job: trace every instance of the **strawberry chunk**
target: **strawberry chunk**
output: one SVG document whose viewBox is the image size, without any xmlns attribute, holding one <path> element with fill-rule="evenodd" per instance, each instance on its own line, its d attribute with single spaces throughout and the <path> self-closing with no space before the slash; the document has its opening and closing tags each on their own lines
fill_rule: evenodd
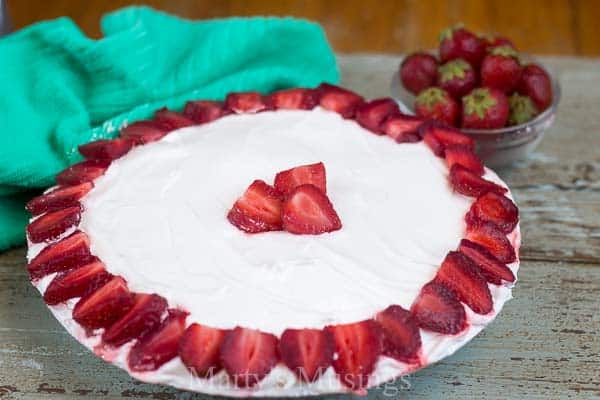
<svg viewBox="0 0 600 400">
<path fill-rule="evenodd" d="M 381 126 L 383 133 L 392 138 L 398 143 L 417 142 L 421 140 L 418 130 L 419 128 L 425 121 L 424 119 L 419 117 L 400 114 L 396 114 L 386 119 Z"/>
<path fill-rule="evenodd" d="M 133 296 L 127 287 L 127 283 L 123 278 L 116 276 L 95 291 L 80 299 L 75 306 L 73 310 L 73 319 L 84 327 L 90 329 L 105 328 L 110 326 L 126 313 L 131 308 Z"/>
<path fill-rule="evenodd" d="M 462 239 L 459 246 L 459 251 L 468 257 L 478 266 L 481 273 L 486 280 L 491 283 L 497 285 L 503 284 L 501 281 L 514 282 L 516 278 L 510 268 L 509 268 L 495 257 L 484 247 L 476 243 L 470 241 L 466 239 Z"/>
<path fill-rule="evenodd" d="M 103 285 L 112 278 L 111 274 L 107 272 L 103 263 L 99 261 L 95 261 L 70 271 L 64 272 L 57 275 L 46 289 L 44 293 L 44 299 L 47 304 L 54 305 L 76 297 L 81 297 L 98 288 Z"/>
<path fill-rule="evenodd" d="M 186 103 L 183 114 L 196 123 L 201 124 L 210 122 L 222 117 L 228 113 L 222 102 L 205 100 L 199 100 L 197 101 L 190 101 Z"/>
<path fill-rule="evenodd" d="M 479 244 L 484 247 L 501 262 L 508 264 L 516 260 L 516 254 L 512 245 L 503 232 L 494 225 L 488 222 L 481 222 L 479 225 L 468 227 L 466 237 L 471 241 Z"/>
<path fill-rule="evenodd" d="M 234 204 L 227 217 L 231 224 L 243 231 L 249 233 L 254 233 L 278 230 L 282 229 L 281 211 L 282 209 L 282 198 L 281 193 L 271 186 L 260 180 L 255 180 L 249 187 L 242 196 Z"/>
<path fill-rule="evenodd" d="M 79 146 L 79 151 L 82 156 L 89 160 L 112 160 L 117 159 L 128 153 L 133 146 L 132 140 L 125 138 L 117 138 L 110 140 L 99 140 Z"/>
<path fill-rule="evenodd" d="M 341 229 L 342 225 L 341 221 L 329 199 L 319 188 L 311 184 L 306 184 L 297 187 L 288 195 L 283 204 L 282 213 L 283 229 L 291 233 L 298 234 L 318 234 L 335 231 Z"/>
<path fill-rule="evenodd" d="M 130 310 L 105 331 L 102 336 L 102 340 L 107 343 L 116 347 L 123 345 L 133 339 L 141 337 L 154 329 L 160 324 L 162 316 L 167 309 L 167 301 L 162 297 L 156 294 L 137 293 L 133 299 L 133 304 Z"/>
<path fill-rule="evenodd" d="M 492 223 L 504 233 L 508 234 L 513 231 L 517 224 L 519 219 L 518 209 L 514 203 L 507 197 L 493 192 L 488 192 L 477 199 L 472 205 L 466 216 L 466 221 L 468 225 L 476 225 L 483 221 Z"/>
<path fill-rule="evenodd" d="M 449 179 L 451 185 L 455 191 L 464 195 L 474 197 L 478 197 L 486 193 L 491 192 L 502 194 L 506 193 L 508 190 L 499 185 L 490 181 L 486 180 L 459 164 L 455 164 L 450 169 Z"/>
<path fill-rule="evenodd" d="M 359 322 L 325 327 L 332 336 L 334 341 L 337 357 L 333 360 L 332 364 L 342 384 L 354 390 L 358 390 L 364 388 L 368 385 L 369 376 L 373 371 L 377 360 L 382 350 L 382 335 L 379 327 L 372 319 Z"/>
<path fill-rule="evenodd" d="M 293 89 L 282 90 L 272 93 L 267 97 L 266 102 L 271 106 L 268 108 L 277 109 L 297 109 L 308 110 L 314 108 L 317 104 L 317 94 L 315 90 L 300 88 L 295 88 Z"/>
<path fill-rule="evenodd" d="M 278 363 L 278 340 L 276 336 L 256 330 L 238 327 L 226 334 L 221 347 L 221 362 L 230 377 L 237 386 L 242 387 L 252 387 L 262 380 L 272 369 Z"/>
<path fill-rule="evenodd" d="M 380 98 L 364 103 L 357 107 L 355 118 L 359 124 L 372 132 L 381 135 L 385 134 L 384 133 L 381 126 L 384 120 L 391 115 L 400 113 L 396 101 L 390 98 Z"/>
<path fill-rule="evenodd" d="M 443 157 L 444 155 L 445 148 L 451 145 L 464 145 L 471 149 L 475 148 L 473 139 L 466 135 L 456 128 L 435 121 L 431 121 L 424 124 L 420 127 L 419 132 L 425 142 L 438 157 Z"/>
<path fill-rule="evenodd" d="M 326 83 L 322 83 L 317 90 L 319 95 L 319 105 L 325 109 L 339 114 L 344 118 L 351 118 L 355 115 L 355 111 L 358 106 L 363 103 L 364 98 L 355 93 L 337 86 L 331 85 Z"/>
<path fill-rule="evenodd" d="M 475 264 L 466 256 L 459 252 L 453 251 L 448 253 L 436 275 L 435 280 L 454 292 L 457 298 L 469 306 L 475 312 L 479 314 L 487 314 L 493 310 L 493 301 L 486 281 Z"/>
<path fill-rule="evenodd" d="M 154 117 L 154 121 L 160 126 L 170 131 L 194 125 L 194 121 L 184 115 L 174 111 L 169 110 L 166 108 L 161 108 L 155 112 Z"/>
<path fill-rule="evenodd" d="M 56 177 L 57 184 L 66 186 L 69 185 L 77 185 L 81 183 L 92 181 L 103 175 L 110 164 L 110 160 L 88 160 L 73 165 L 59 173 Z"/>
<path fill-rule="evenodd" d="M 157 329 L 149 332 L 138 340 L 131 350 L 128 356 L 128 365 L 131 370 L 136 372 L 153 371 L 177 356 L 178 352 L 178 344 L 185 330 L 186 324 L 187 313 L 176 309 L 170 309 L 168 316 Z"/>
<path fill-rule="evenodd" d="M 160 140 L 162 138 L 170 131 L 166 128 L 153 121 L 147 120 L 141 120 L 133 123 L 121 129 L 120 134 L 121 137 L 129 139 L 137 144 L 144 144 Z"/>
<path fill-rule="evenodd" d="M 426 330 L 432 331 L 444 334 L 456 334 L 464 330 L 467 325 L 465 309 L 455 296 L 450 289 L 439 283 L 432 281 L 425 285 L 411 307 L 411 313 L 420 327 Z"/>
<path fill-rule="evenodd" d="M 284 195 L 288 194 L 297 187 L 304 184 L 311 184 L 317 187 L 324 193 L 326 193 L 326 171 L 323 162 L 313 164 L 300 166 L 282 171 L 276 174 L 274 184 L 275 188 Z"/>
<path fill-rule="evenodd" d="M 316 329 L 287 329 L 282 334 L 279 345 L 279 350 L 281 357 L 283 363 L 298 376 L 298 378 L 306 382 L 313 382 L 319 379 L 326 370 L 332 364 L 334 353 L 334 346 L 333 339 L 330 332 Z"/>
<path fill-rule="evenodd" d="M 403 362 L 410 363 L 414 363 L 419 362 L 419 354 L 422 346 L 420 334 L 417 323 L 410 313 L 410 312 L 397 305 L 391 305 L 383 311 L 377 314 L 375 318 L 381 329 L 383 336 L 383 354 Z"/>
<path fill-rule="evenodd" d="M 89 238 L 82 231 L 75 231 L 74 233 L 59 241 L 46 247 L 35 257 L 28 263 L 28 269 L 31 279 L 36 279 L 57 271 L 63 271 L 83 265 L 92 261 L 93 257 L 90 252 L 89 247 Z"/>
<path fill-rule="evenodd" d="M 256 92 L 244 92 L 240 93 L 230 93 L 225 100 L 225 108 L 237 114 L 246 113 L 256 113 L 268 109 L 268 106 L 260 93 Z"/>
<path fill-rule="evenodd" d="M 196 376 L 206 378 L 213 376 L 222 369 L 220 358 L 220 348 L 227 332 L 228 331 L 194 323 L 187 328 L 179 343 L 179 356 L 186 367 Z"/>
<path fill-rule="evenodd" d="M 77 205 L 60 210 L 51 212 L 50 212 L 41 216 L 30 223 L 26 228 L 28 237 L 31 242 L 37 243 L 57 238 L 69 228 L 78 224 L 80 220 L 81 206 Z"/>
<path fill-rule="evenodd" d="M 445 159 L 449 168 L 456 164 L 460 165 L 469 170 L 475 174 L 480 176 L 484 174 L 484 167 L 482 162 L 470 147 L 463 145 L 450 145 L 445 148 Z"/>
<path fill-rule="evenodd" d="M 85 182 L 78 185 L 72 186 L 59 187 L 49 192 L 34 198 L 26 204 L 26 209 L 33 215 L 38 215 L 47 212 L 55 211 L 78 205 L 80 199 L 84 197 L 93 187 L 93 182 Z"/>
</svg>

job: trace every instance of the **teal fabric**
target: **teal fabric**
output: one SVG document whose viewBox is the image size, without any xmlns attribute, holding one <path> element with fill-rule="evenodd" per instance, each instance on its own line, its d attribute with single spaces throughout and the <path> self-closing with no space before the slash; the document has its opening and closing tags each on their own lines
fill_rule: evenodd
<svg viewBox="0 0 600 400">
<path fill-rule="evenodd" d="M 164 106 L 177 110 L 182 108 L 187 99 L 222 99 L 228 92 L 254 90 L 265 93 L 287 87 L 314 87 L 323 82 L 337 83 L 339 76 L 333 53 L 320 26 L 307 21 L 290 18 L 234 18 L 193 22 L 142 7 L 130 7 L 106 15 L 102 20 L 103 39 L 95 40 L 86 37 L 70 19 L 63 18 L 37 24 L 0 39 L 0 158 L 0 250 L 24 242 L 24 226 L 28 218 L 23 208 L 25 199 L 32 196 L 31 189 L 53 186 L 55 173 L 80 159 L 75 149 L 78 145 L 95 139 L 113 137 L 124 123 L 148 117 L 155 110 Z"/>
</svg>

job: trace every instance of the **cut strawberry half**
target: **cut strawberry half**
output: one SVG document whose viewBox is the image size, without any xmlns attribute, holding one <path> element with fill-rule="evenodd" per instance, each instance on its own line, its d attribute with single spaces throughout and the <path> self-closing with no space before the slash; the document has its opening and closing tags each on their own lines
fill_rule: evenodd
<svg viewBox="0 0 600 400">
<path fill-rule="evenodd" d="M 444 155 L 445 148 L 451 145 L 462 145 L 467 146 L 472 149 L 474 148 L 474 140 L 457 129 L 435 121 L 430 121 L 423 124 L 419 129 L 419 133 L 425 142 L 438 157 L 443 157 Z"/>
<path fill-rule="evenodd" d="M 73 165 L 59 173 L 56 177 L 57 184 L 66 186 L 69 185 L 77 185 L 81 183 L 92 181 L 103 175 L 110 164 L 110 160 L 88 160 Z"/>
<path fill-rule="evenodd" d="M 493 307 L 492 297 L 486 281 L 477 267 L 470 258 L 459 252 L 453 251 L 448 253 L 436 275 L 435 280 L 448 288 L 455 293 L 458 299 L 465 303 L 475 312 L 479 314 L 487 314 L 492 311 Z"/>
<path fill-rule="evenodd" d="M 497 184 L 482 178 L 461 165 L 455 164 L 450 168 L 449 179 L 451 185 L 455 191 L 464 195 L 474 197 L 478 197 L 486 193 L 491 192 L 502 194 L 506 193 L 507 189 Z"/>
<path fill-rule="evenodd" d="M 445 159 L 449 168 L 457 164 L 462 166 L 475 174 L 480 176 L 484 174 L 484 167 L 482 162 L 480 159 L 469 146 L 461 145 L 450 145 L 445 148 Z"/>
<path fill-rule="evenodd" d="M 419 354 L 422 347 L 420 333 L 417 323 L 412 316 L 410 312 L 397 305 L 391 305 L 383 311 L 377 314 L 375 318 L 381 329 L 383 336 L 383 354 L 403 362 L 410 363 L 415 363 L 419 362 Z"/>
<path fill-rule="evenodd" d="M 519 219 L 518 209 L 514 203 L 505 196 L 492 192 L 488 192 L 477 199 L 472 205 L 466 216 L 466 221 L 468 225 L 476 225 L 483 221 L 491 223 L 498 227 L 502 232 L 507 234 L 513 231 L 517 224 Z"/>
<path fill-rule="evenodd" d="M 508 264 L 514 262 L 516 258 L 515 250 L 510 242 L 503 232 L 494 225 L 488 222 L 483 222 L 475 226 L 468 227 L 466 237 L 471 241 L 479 244 L 484 247 L 501 262 Z"/>
<path fill-rule="evenodd" d="M 186 103 L 183 114 L 188 118 L 199 124 L 207 123 L 215 120 L 227 114 L 229 112 L 224 107 L 223 102 L 204 100 L 199 100 L 197 101 L 190 101 Z"/>
<path fill-rule="evenodd" d="M 502 281 L 514 282 L 516 278 L 511 270 L 505 264 L 501 262 L 495 257 L 484 247 L 476 243 L 470 241 L 466 239 L 462 239 L 459 246 L 459 251 L 468 257 L 478 266 L 481 273 L 488 282 L 498 285 L 502 284 Z"/>
<path fill-rule="evenodd" d="M 318 234 L 335 231 L 341 229 L 342 225 L 340 219 L 328 197 L 317 187 L 311 184 L 306 184 L 297 187 L 288 195 L 283 204 L 282 213 L 283 229 L 291 233 L 298 234 Z"/>
<path fill-rule="evenodd" d="M 169 110 L 166 108 L 161 108 L 155 112 L 154 117 L 154 121 L 160 126 L 170 131 L 194 125 L 194 121 L 184 115 L 174 111 Z"/>
<path fill-rule="evenodd" d="M 439 283 L 434 281 L 424 285 L 411 307 L 411 313 L 420 327 L 427 330 L 445 334 L 456 334 L 464 330 L 467 326 L 466 315 L 463 305 L 457 299 L 450 289 Z"/>
<path fill-rule="evenodd" d="M 257 92 L 244 92 L 240 93 L 232 93 L 228 94 L 225 100 L 225 108 L 237 114 L 248 113 L 256 113 L 268 109 L 268 106 L 264 100 L 263 96 Z"/>
<path fill-rule="evenodd" d="M 227 215 L 228 221 L 239 229 L 248 233 L 255 233 L 278 230 L 282 229 L 281 211 L 282 209 L 282 197 L 281 193 L 271 186 L 260 180 L 255 180 L 248 188 L 243 195 L 235 203 Z"/>
<path fill-rule="evenodd" d="M 47 213 L 39 217 L 30 223 L 26 228 L 28 237 L 31 242 L 37 243 L 57 238 L 69 228 L 78 224 L 80 220 L 81 206 L 77 205 L 60 210 Z"/>
<path fill-rule="evenodd" d="M 38 215 L 47 212 L 55 211 L 78 205 L 80 199 L 88 193 L 93 187 L 93 182 L 85 182 L 78 185 L 72 186 L 59 187 L 49 192 L 34 198 L 26 204 L 26 209 L 33 215 Z"/>
<path fill-rule="evenodd" d="M 383 133 L 392 138 L 399 143 L 404 143 L 417 142 L 421 140 L 418 130 L 419 128 L 425 121 L 424 119 L 419 117 L 400 114 L 396 114 L 386 119 L 381 126 Z"/>
<path fill-rule="evenodd" d="M 112 278 L 111 274 L 107 272 L 103 263 L 99 261 L 95 261 L 70 271 L 64 272 L 57 275 L 52 281 L 46 289 L 44 293 L 44 299 L 47 304 L 54 305 L 77 297 L 81 297 L 98 288 L 103 285 Z"/>
<path fill-rule="evenodd" d="M 238 327 L 226 334 L 220 349 L 222 364 L 229 376 L 238 387 L 252 387 L 262 380 L 272 369 L 278 363 L 278 340 L 276 336 L 256 330 Z"/>
<path fill-rule="evenodd" d="M 331 85 L 326 83 L 322 83 L 317 90 L 319 95 L 319 105 L 325 109 L 339 114 L 344 118 L 351 118 L 355 115 L 355 111 L 358 106 L 364 102 L 363 97 L 355 93 L 337 86 Z"/>
<path fill-rule="evenodd" d="M 317 104 L 318 100 L 316 91 L 310 89 L 298 88 L 290 89 L 278 91 L 271 94 L 267 97 L 266 102 L 271 106 L 268 108 L 277 109 L 297 109 L 308 110 L 314 108 Z"/>
<path fill-rule="evenodd" d="M 89 160 L 112 160 L 117 159 L 128 153 L 130 151 L 134 144 L 132 140 L 125 138 L 114 138 L 116 139 L 108 140 L 102 139 L 79 146 L 79 151 L 82 156 Z"/>
<path fill-rule="evenodd" d="M 95 291 L 80 299 L 75 306 L 73 310 L 73 319 L 84 327 L 90 329 L 105 328 L 110 326 L 125 314 L 131 308 L 133 296 L 127 287 L 127 283 L 123 278 L 116 276 Z"/>
<path fill-rule="evenodd" d="M 160 324 L 162 315 L 167 311 L 167 301 L 162 297 L 156 294 L 137 293 L 133 299 L 133 304 L 130 310 L 105 331 L 102 337 L 103 342 L 116 347 L 123 345 L 133 339 L 142 337 L 148 332 L 153 330 Z"/>
<path fill-rule="evenodd" d="M 46 247 L 35 257 L 29 262 L 28 269 L 31 279 L 37 279 L 54 272 L 68 270 L 91 262 L 94 258 L 91 254 L 89 248 L 89 238 L 82 231 L 75 231 L 74 233 L 59 241 Z"/>
<path fill-rule="evenodd" d="M 364 388 L 368 385 L 369 376 L 373 372 L 377 360 L 382 350 L 382 335 L 379 327 L 372 319 L 359 322 L 325 327 L 332 336 L 334 341 L 337 357 L 333 360 L 332 364 L 342 384 L 354 390 L 358 390 Z"/>
<path fill-rule="evenodd" d="M 381 135 L 383 135 L 382 125 L 383 121 L 391 115 L 400 113 L 396 101 L 390 98 L 380 98 L 364 103 L 357 107 L 355 118 L 359 124 L 372 132 Z"/>
<path fill-rule="evenodd" d="M 287 170 L 282 171 L 276 174 L 274 182 L 275 188 L 284 195 L 288 194 L 297 187 L 304 184 L 311 184 L 317 187 L 324 193 L 326 193 L 326 171 L 323 163 L 319 161 L 319 163 L 295 167 Z"/>
<path fill-rule="evenodd" d="M 227 332 L 226 330 L 213 328 L 195 323 L 187 328 L 179 343 L 179 356 L 186 367 L 196 376 L 206 378 L 213 376 L 222 369 L 220 358 L 220 348 Z"/>
<path fill-rule="evenodd" d="M 313 382 L 319 379 L 326 370 L 332 364 L 334 353 L 334 345 L 332 336 L 328 331 L 313 329 L 287 329 L 282 334 L 279 345 L 279 351 L 281 356 L 282 362 L 302 380 L 306 382 Z"/>
<path fill-rule="evenodd" d="M 153 371 L 177 356 L 179 342 L 185 330 L 186 320 L 188 313 L 174 309 L 170 309 L 168 316 L 157 329 L 149 332 L 138 340 L 129 353 L 128 358 L 128 365 L 131 370 L 136 372 Z"/>
<path fill-rule="evenodd" d="M 147 120 L 141 120 L 133 123 L 121 129 L 120 134 L 121 137 L 129 139 L 137 144 L 144 144 L 160 140 L 162 138 L 168 133 L 169 129 L 166 128 L 153 121 Z"/>
</svg>

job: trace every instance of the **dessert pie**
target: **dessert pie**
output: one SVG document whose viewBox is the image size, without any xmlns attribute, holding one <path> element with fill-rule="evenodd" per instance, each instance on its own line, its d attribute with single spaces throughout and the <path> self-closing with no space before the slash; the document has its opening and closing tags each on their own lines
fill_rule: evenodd
<svg viewBox="0 0 600 400">
<path fill-rule="evenodd" d="M 454 128 L 400 113 L 395 102 L 388 98 L 366 101 L 360 95 L 325 83 L 316 89 L 289 89 L 264 96 L 257 93 L 231 93 L 224 102 L 191 100 L 181 113 L 161 108 L 151 120 L 135 122 L 121 129 L 119 138 L 83 144 L 79 149 L 85 160 L 56 175 L 57 186 L 27 203 L 33 217 L 27 228 L 29 275 L 60 324 L 88 349 L 141 381 L 165 384 L 187 390 L 231 396 L 292 396 L 344 392 L 364 393 L 368 388 L 415 371 L 452 354 L 482 330 L 510 299 L 517 269 L 520 240 L 517 209 L 505 184 L 474 155 L 472 140 Z"/>
</svg>

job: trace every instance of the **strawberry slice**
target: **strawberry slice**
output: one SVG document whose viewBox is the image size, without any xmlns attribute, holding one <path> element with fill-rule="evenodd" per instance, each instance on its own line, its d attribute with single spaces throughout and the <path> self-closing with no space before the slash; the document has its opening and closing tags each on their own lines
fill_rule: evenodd
<svg viewBox="0 0 600 400">
<path fill-rule="evenodd" d="M 116 347 L 123 345 L 133 339 L 142 337 L 148 332 L 153 330 L 160 324 L 162 316 L 167 309 L 167 301 L 162 297 L 156 294 L 137 293 L 133 299 L 133 304 L 130 310 L 105 331 L 102 336 L 102 340 L 107 343 Z"/>
<path fill-rule="evenodd" d="M 141 120 L 133 123 L 121 129 L 120 134 L 121 137 L 129 139 L 137 144 L 144 144 L 160 140 L 162 138 L 169 132 L 169 129 L 162 126 L 156 122 L 148 120 Z"/>
<path fill-rule="evenodd" d="M 110 160 L 88 160 L 73 165 L 59 173 L 56 177 L 57 184 L 66 186 L 69 185 L 77 185 L 84 182 L 92 181 L 103 175 L 110 164 Z"/>
<path fill-rule="evenodd" d="M 193 323 L 186 330 L 179 343 L 179 356 L 186 367 L 196 376 L 206 378 L 213 376 L 222 369 L 220 358 L 220 348 L 227 332 L 226 330 L 208 327 L 197 323 Z"/>
<path fill-rule="evenodd" d="M 291 109 L 295 110 L 297 109 L 308 110 L 314 108 L 317 104 L 317 94 L 314 90 L 301 88 L 295 88 L 293 89 L 282 90 L 272 93 L 267 97 L 266 102 L 273 109 Z"/>
<path fill-rule="evenodd" d="M 495 257 L 484 247 L 476 243 L 470 241 L 466 239 L 462 239 L 459 246 L 459 251 L 468 257 L 478 266 L 483 277 L 490 283 L 498 285 L 502 284 L 502 281 L 514 282 L 516 278 L 511 270 L 505 264 L 501 262 Z"/>
<path fill-rule="evenodd" d="M 474 148 L 474 140 L 457 129 L 436 121 L 430 121 L 420 126 L 419 133 L 425 142 L 438 157 L 443 157 L 445 149 L 447 146 L 456 144 L 468 146 L 471 150 Z"/>
<path fill-rule="evenodd" d="M 375 318 L 381 329 L 383 336 L 383 354 L 403 362 L 410 363 L 415 363 L 419 362 L 419 353 L 421 349 L 421 339 L 419 329 L 417 323 L 410 313 L 399 305 L 391 305 L 383 311 L 378 313 Z"/>
<path fill-rule="evenodd" d="M 127 287 L 126 281 L 120 277 L 116 276 L 95 291 L 83 297 L 78 301 L 73 310 L 73 319 L 81 325 L 89 329 L 105 328 L 110 326 L 125 314 L 131 308 L 133 296 Z"/>
<path fill-rule="evenodd" d="M 355 93 L 337 86 L 331 85 L 323 82 L 317 89 L 319 96 L 319 105 L 327 110 L 333 111 L 339 114 L 344 118 L 351 118 L 355 115 L 355 111 L 358 106 L 363 103 L 364 98 Z"/>
<path fill-rule="evenodd" d="M 44 299 L 47 304 L 54 305 L 76 297 L 81 297 L 102 286 L 113 277 L 107 272 L 103 263 L 99 261 L 94 261 L 90 263 L 70 271 L 61 273 L 56 276 L 49 285 L 44 293 Z"/>
<path fill-rule="evenodd" d="M 282 213 L 283 229 L 291 233 L 298 234 L 318 234 L 335 231 L 341 229 L 342 225 L 341 221 L 328 197 L 317 186 L 310 184 L 305 184 L 297 187 L 288 195 L 283 204 Z"/>
<path fill-rule="evenodd" d="M 63 271 L 83 265 L 92 261 L 94 257 L 90 254 L 89 245 L 89 238 L 82 231 L 75 231 L 74 233 L 59 241 L 46 247 L 35 257 L 29 262 L 28 269 L 31 279 L 36 279 L 57 271 Z"/>
<path fill-rule="evenodd" d="M 179 341 L 185 330 L 186 324 L 186 320 L 188 313 L 174 309 L 170 309 L 168 316 L 157 329 L 150 331 L 138 340 L 131 350 L 128 356 L 128 365 L 131 370 L 136 372 L 153 371 L 177 356 Z"/>
<path fill-rule="evenodd" d="M 382 350 L 382 334 L 378 325 L 372 319 L 359 322 L 325 327 L 332 336 L 334 341 L 337 357 L 333 360 L 332 364 L 341 381 L 341 383 L 354 390 L 358 390 L 367 386 L 369 377 L 373 371 L 377 360 Z"/>
<path fill-rule="evenodd" d="M 459 252 L 452 251 L 448 253 L 436 275 L 435 280 L 454 292 L 457 298 L 469 306 L 475 312 L 479 314 L 487 314 L 492 311 L 493 307 L 492 297 L 486 281 L 475 264 L 471 260 L 470 258 Z"/>
<path fill-rule="evenodd" d="M 228 94 L 225 100 L 225 108 L 237 114 L 246 113 L 256 113 L 268 109 L 268 106 L 260 93 L 256 92 L 243 92 L 239 93 L 232 93 Z"/>
<path fill-rule="evenodd" d="M 450 145 L 445 148 L 445 159 L 448 166 L 450 168 L 454 165 L 458 164 L 469 170 L 475 174 L 480 176 L 484 174 L 484 167 L 482 162 L 469 146 L 461 145 Z"/>
<path fill-rule="evenodd" d="M 33 215 L 38 215 L 46 212 L 57 211 L 69 207 L 78 205 L 80 199 L 88 193 L 93 187 L 93 182 L 85 182 L 78 185 L 72 186 L 59 187 L 49 192 L 34 198 L 26 204 L 26 209 Z"/>
<path fill-rule="evenodd" d="M 372 132 L 382 136 L 384 133 L 381 126 L 384 120 L 391 115 L 397 114 L 400 112 L 396 101 L 390 98 L 380 98 L 364 103 L 357 107 L 355 118 L 359 124 Z"/>
<path fill-rule="evenodd" d="M 323 162 L 313 164 L 300 166 L 282 171 L 276 174 L 274 184 L 275 188 L 284 195 L 288 194 L 297 187 L 304 184 L 311 184 L 317 187 L 324 193 L 326 193 L 326 171 Z"/>
<path fill-rule="evenodd" d="M 475 226 L 467 227 L 467 233 L 466 237 L 471 241 L 479 244 L 484 247 L 501 262 L 508 264 L 516 260 L 516 254 L 512 245 L 503 232 L 494 225 L 488 222 L 482 222 Z"/>
<path fill-rule="evenodd" d="M 332 364 L 334 353 L 334 346 L 333 339 L 329 332 L 316 329 L 287 329 L 282 334 L 279 345 L 279 350 L 283 363 L 301 379 L 306 382 L 313 382 L 319 379 L 326 370 Z"/>
<path fill-rule="evenodd" d="M 234 204 L 227 216 L 230 223 L 246 233 L 254 233 L 278 230 L 282 229 L 281 213 L 282 207 L 282 198 L 281 193 L 271 186 L 260 180 L 255 180 L 248 188 L 243 195 Z"/>
<path fill-rule="evenodd" d="M 401 114 L 396 114 L 386 119 L 381 126 L 381 130 L 388 136 L 392 138 L 399 143 L 404 143 L 417 142 L 421 140 L 421 138 L 418 132 L 419 127 L 426 121 L 423 118 Z"/>
<path fill-rule="evenodd" d="M 456 334 L 464 330 L 467 325 L 465 309 L 452 292 L 451 290 L 438 282 L 432 281 L 425 285 L 411 307 L 411 313 L 421 328 L 432 331 L 444 334 Z"/>
<path fill-rule="evenodd" d="M 125 138 L 117 138 L 110 140 L 99 140 L 82 145 L 78 148 L 81 155 L 90 160 L 112 160 L 117 159 L 128 153 L 133 146 L 132 140 Z"/>
<path fill-rule="evenodd" d="M 500 194 L 506 193 L 507 189 L 490 181 L 486 180 L 459 164 L 455 164 L 450 168 L 449 179 L 451 185 L 455 191 L 464 195 L 474 197 L 478 197 L 488 192 L 492 192 Z"/>
<path fill-rule="evenodd" d="M 223 102 L 204 100 L 199 100 L 197 101 L 190 101 L 186 103 L 183 114 L 188 118 L 199 124 L 207 123 L 215 120 L 227 114 L 229 112 L 224 107 Z"/>
<path fill-rule="evenodd" d="M 155 112 L 154 117 L 155 123 L 169 131 L 178 129 L 194 125 L 194 121 L 184 115 L 174 111 L 169 110 L 166 108 L 161 108 Z"/>
<path fill-rule="evenodd" d="M 256 330 L 245 328 L 237 327 L 226 334 L 220 349 L 221 353 L 221 362 L 230 377 L 237 386 L 242 387 L 252 387 L 262 380 L 272 369 L 278 363 L 278 340 L 276 336 Z"/>
<path fill-rule="evenodd" d="M 518 209 L 512 201 L 506 197 L 493 192 L 488 192 L 477 199 L 472 205 L 466 216 L 466 221 L 468 225 L 476 225 L 483 221 L 492 223 L 504 233 L 508 234 L 513 231 L 517 224 L 519 219 Z"/>
<path fill-rule="evenodd" d="M 29 240 L 34 243 L 37 243 L 57 238 L 69 228 L 78 224 L 80 220 L 81 206 L 77 205 L 60 210 L 47 213 L 39 217 L 30 223 L 26 229 Z"/>
</svg>

